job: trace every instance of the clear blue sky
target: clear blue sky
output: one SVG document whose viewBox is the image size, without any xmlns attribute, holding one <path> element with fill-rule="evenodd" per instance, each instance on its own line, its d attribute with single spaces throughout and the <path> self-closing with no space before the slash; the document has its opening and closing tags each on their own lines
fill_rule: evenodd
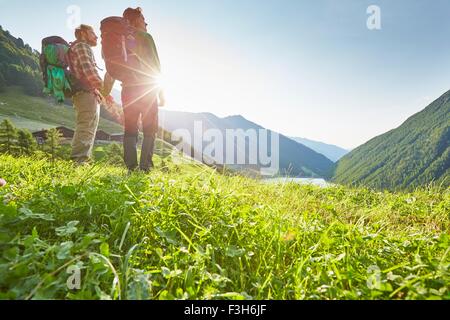
<svg viewBox="0 0 450 320">
<path fill-rule="evenodd" d="M 406 118 L 419 111 L 450 88 L 450 0 L 370 0 L 177 0 L 129 1 L 42 0 L 35 2 L 22 0 L 10 1 L 0 0 L 0 24 L 38 50 L 43 37 L 57 33 L 72 41 L 72 31 L 67 27 L 68 5 L 78 5 L 81 10 L 81 22 L 90 24 L 98 29 L 100 20 L 108 15 L 120 15 L 127 6 L 142 6 L 158 46 L 166 79 L 169 109 L 197 112 L 211 112 L 221 116 L 240 114 L 259 124 L 287 135 L 305 137 L 352 148 L 401 124 Z M 371 31 L 366 27 L 368 5 L 377 4 L 381 9 L 382 30 Z M 99 49 L 95 51 L 100 61 Z"/>
</svg>

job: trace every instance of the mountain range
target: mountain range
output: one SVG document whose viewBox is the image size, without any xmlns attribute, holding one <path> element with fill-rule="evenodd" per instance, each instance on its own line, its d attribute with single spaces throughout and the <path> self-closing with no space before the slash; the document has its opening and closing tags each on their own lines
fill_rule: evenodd
<svg viewBox="0 0 450 320">
<path fill-rule="evenodd" d="M 325 143 L 304 138 L 292 137 L 293 140 L 306 146 L 319 153 L 324 155 L 333 162 L 337 162 L 339 160 L 344 156 L 349 153 L 349 150 L 344 149 L 338 146 Z"/>
<path fill-rule="evenodd" d="M 187 130 L 190 134 L 193 140 L 202 142 L 197 144 L 197 153 L 203 150 L 210 144 L 202 138 L 204 133 L 210 129 L 214 129 L 219 130 L 223 139 L 221 143 L 223 146 L 223 162 L 227 158 L 229 150 L 226 149 L 226 140 L 227 130 L 236 133 L 235 153 L 244 153 L 246 157 L 246 165 L 231 165 L 232 168 L 243 170 L 258 170 L 264 167 L 263 165 L 250 165 L 249 162 L 250 147 L 248 138 L 245 143 L 245 147 L 238 151 L 237 138 L 244 139 L 247 132 L 263 132 L 267 133 L 268 140 L 267 147 L 268 155 L 272 154 L 270 143 L 273 134 L 277 134 L 279 138 L 279 165 L 280 175 L 288 175 L 296 177 L 316 177 L 329 178 L 334 164 L 331 160 L 309 148 L 285 136 L 264 128 L 261 126 L 248 120 L 241 116 L 233 116 L 220 118 L 210 113 L 193 113 L 161 110 L 160 115 L 160 126 L 167 131 L 172 132 L 179 130 Z M 260 147 L 265 139 L 265 135 L 257 134 L 255 141 Z M 195 130 L 195 123 L 201 123 L 201 130 Z M 262 163 L 261 159 L 258 155 L 257 162 L 258 164 Z M 233 159 L 237 160 L 237 156 Z"/>
</svg>

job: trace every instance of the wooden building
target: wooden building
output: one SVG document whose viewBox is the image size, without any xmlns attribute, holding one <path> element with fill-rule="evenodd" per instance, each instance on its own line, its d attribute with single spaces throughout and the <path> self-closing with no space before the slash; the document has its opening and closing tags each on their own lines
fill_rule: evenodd
<svg viewBox="0 0 450 320">
<path fill-rule="evenodd" d="M 110 141 L 118 142 L 123 143 L 124 135 L 125 134 L 111 134 L 110 137 L 111 137 Z"/>
<path fill-rule="evenodd" d="M 106 132 L 102 130 L 98 130 L 96 134 L 95 141 L 102 141 L 109 142 L 113 141 L 122 143 L 124 134 L 113 134 L 111 135 Z M 62 126 L 55 128 L 60 132 L 62 136 L 63 141 L 69 141 L 74 138 L 75 131 L 69 128 Z M 39 131 L 33 133 L 33 137 L 36 139 L 37 143 L 41 145 L 45 142 L 46 138 L 47 129 Z"/>
<path fill-rule="evenodd" d="M 98 130 L 96 134 L 96 136 L 95 140 L 98 141 L 111 141 L 111 135 L 102 130 Z"/>
<path fill-rule="evenodd" d="M 73 139 L 74 133 L 76 133 L 72 129 L 62 126 L 55 128 L 60 132 L 63 142 Z M 43 130 L 32 133 L 33 136 L 38 144 L 41 145 L 46 141 L 46 136 L 48 129 Z"/>
</svg>

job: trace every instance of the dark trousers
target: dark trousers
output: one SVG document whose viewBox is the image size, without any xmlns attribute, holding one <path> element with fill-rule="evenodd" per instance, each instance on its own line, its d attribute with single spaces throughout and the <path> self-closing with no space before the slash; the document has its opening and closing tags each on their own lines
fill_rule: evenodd
<svg viewBox="0 0 450 320">
<path fill-rule="evenodd" d="M 124 110 L 125 129 L 124 140 L 124 157 L 125 163 L 130 170 L 135 170 L 139 166 L 141 170 L 148 171 L 153 165 L 152 159 L 155 145 L 155 141 L 158 128 L 158 106 L 155 92 L 149 92 L 148 86 L 124 86 L 122 90 L 122 102 Z M 141 153 L 140 163 L 138 166 L 137 157 L 137 145 L 139 133 L 139 120 L 142 119 L 142 129 L 144 136 Z"/>
</svg>

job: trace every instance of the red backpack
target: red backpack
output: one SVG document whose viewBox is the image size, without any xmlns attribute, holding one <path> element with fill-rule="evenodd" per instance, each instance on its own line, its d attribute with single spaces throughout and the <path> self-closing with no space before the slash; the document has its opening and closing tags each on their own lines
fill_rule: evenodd
<svg viewBox="0 0 450 320">
<path fill-rule="evenodd" d="M 106 67 L 107 71 L 113 78 L 122 82 L 126 82 L 131 81 L 136 78 L 141 66 L 136 52 L 137 48 L 136 31 L 123 17 L 110 17 L 103 20 L 101 24 L 102 54 Z"/>
</svg>

